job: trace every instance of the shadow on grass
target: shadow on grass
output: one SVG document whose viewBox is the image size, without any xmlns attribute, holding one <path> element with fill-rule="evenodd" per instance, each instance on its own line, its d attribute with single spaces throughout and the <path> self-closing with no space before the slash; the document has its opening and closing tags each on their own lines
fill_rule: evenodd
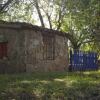
<svg viewBox="0 0 100 100">
<path fill-rule="evenodd" d="M 96 72 L 89 72 L 85 73 L 87 72 L 81 73 L 80 72 L 74 73 L 70 73 L 64 72 L 62 73 L 40 73 L 28 74 L 24 74 L 16 75 L 18 74 L 12 75 L 0 75 L 0 100 L 13 100 L 11 99 L 20 100 L 100 100 L 100 80 L 95 80 L 97 79 L 93 76 L 97 76 L 100 74 Z"/>
</svg>

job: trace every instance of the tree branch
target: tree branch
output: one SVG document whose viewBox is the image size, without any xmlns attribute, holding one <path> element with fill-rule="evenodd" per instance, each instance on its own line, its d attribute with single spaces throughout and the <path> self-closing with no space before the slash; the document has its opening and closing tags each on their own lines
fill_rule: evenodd
<svg viewBox="0 0 100 100">
<path fill-rule="evenodd" d="M 41 12 L 38 4 L 38 0 L 35 0 L 35 6 L 38 13 L 38 14 L 41 24 L 42 27 L 46 27 L 45 26 Z"/>
<path fill-rule="evenodd" d="M 8 0 L 6 3 L 1 5 L 0 8 L 0 13 L 2 13 L 6 10 L 4 9 L 8 9 L 6 8 L 15 0 Z"/>
</svg>

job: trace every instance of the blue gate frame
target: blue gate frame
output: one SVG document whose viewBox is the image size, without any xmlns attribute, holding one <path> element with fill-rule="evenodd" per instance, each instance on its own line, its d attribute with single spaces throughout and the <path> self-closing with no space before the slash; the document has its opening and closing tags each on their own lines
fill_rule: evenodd
<svg viewBox="0 0 100 100">
<path fill-rule="evenodd" d="M 86 52 L 78 50 L 74 50 L 73 53 L 71 49 L 70 51 L 70 66 L 69 66 L 71 70 L 79 71 L 90 70 L 97 70 L 98 69 L 97 60 L 97 53 L 93 52 Z"/>
</svg>

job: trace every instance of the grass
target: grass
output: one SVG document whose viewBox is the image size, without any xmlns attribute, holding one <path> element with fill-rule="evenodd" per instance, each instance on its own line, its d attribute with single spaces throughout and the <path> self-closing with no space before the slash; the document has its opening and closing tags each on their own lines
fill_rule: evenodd
<svg viewBox="0 0 100 100">
<path fill-rule="evenodd" d="M 31 96 L 29 97 L 31 97 L 35 98 L 31 100 L 99 100 L 100 100 L 100 71 L 92 71 L 90 72 L 60 72 L 40 73 L 22 74 L 15 74 L 11 75 L 4 74 L 6 75 L 0 75 L 0 100 L 21 100 L 21 95 L 26 94 Z M 26 100 L 28 100 L 27 98 Z M 28 99 L 30 100 L 32 99 Z"/>
</svg>

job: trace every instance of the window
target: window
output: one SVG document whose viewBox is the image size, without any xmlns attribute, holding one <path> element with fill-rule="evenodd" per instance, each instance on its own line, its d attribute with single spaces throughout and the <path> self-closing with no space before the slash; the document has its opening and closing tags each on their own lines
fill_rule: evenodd
<svg viewBox="0 0 100 100">
<path fill-rule="evenodd" d="M 43 59 L 46 60 L 54 60 L 55 58 L 55 42 L 54 44 L 55 40 L 55 37 L 53 36 L 46 36 L 48 35 L 45 36 L 44 34 L 43 39 L 43 44 L 44 42 L 43 51 Z"/>
<path fill-rule="evenodd" d="M 0 44 L 0 59 L 5 58 L 3 57 L 7 57 L 7 42 L 3 42 L 1 43 Z"/>
</svg>

